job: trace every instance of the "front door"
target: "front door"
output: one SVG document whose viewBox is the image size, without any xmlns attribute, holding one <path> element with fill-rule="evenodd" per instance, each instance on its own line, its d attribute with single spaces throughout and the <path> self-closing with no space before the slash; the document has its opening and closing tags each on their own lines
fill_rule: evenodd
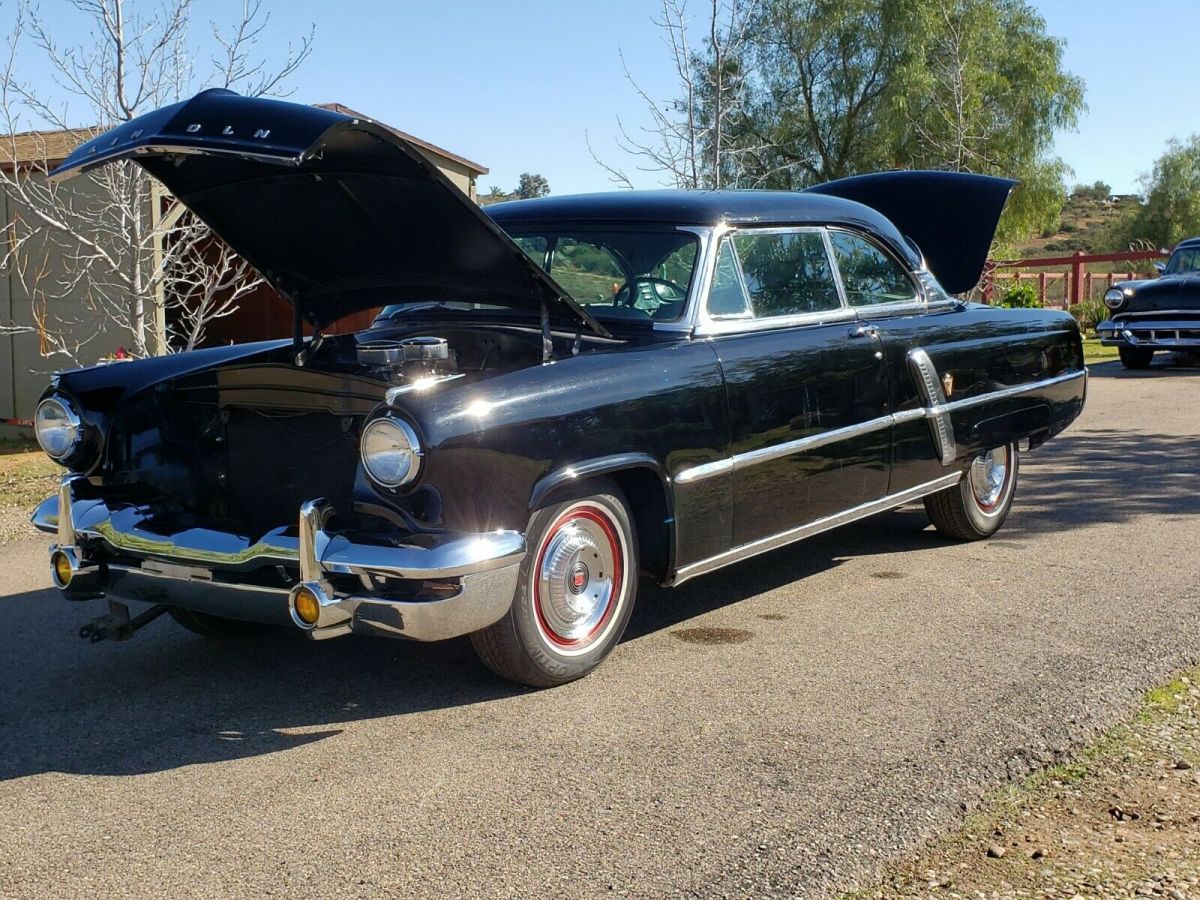
<svg viewBox="0 0 1200 900">
<path fill-rule="evenodd" d="M 885 496 L 889 482 L 890 424 L 886 373 L 880 341 L 874 329 L 861 323 L 845 302 L 832 268 L 826 234 L 820 228 L 742 229 L 723 238 L 706 313 L 706 324 L 723 369 L 729 403 L 734 474 L 734 547 L 808 524 Z"/>
</svg>

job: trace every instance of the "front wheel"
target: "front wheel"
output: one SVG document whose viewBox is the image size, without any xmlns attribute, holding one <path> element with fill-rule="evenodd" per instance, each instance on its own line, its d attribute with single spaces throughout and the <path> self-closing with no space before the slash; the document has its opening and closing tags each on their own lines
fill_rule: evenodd
<svg viewBox="0 0 1200 900">
<path fill-rule="evenodd" d="M 471 635 L 472 645 L 483 662 L 497 674 L 509 680 L 534 687 L 551 687 L 579 679 L 600 664 L 618 643 L 626 627 L 636 599 L 638 568 L 636 535 L 626 501 L 616 485 L 606 480 L 592 483 L 585 494 L 534 512 L 527 532 L 528 548 L 511 608 L 502 620 Z"/>
<path fill-rule="evenodd" d="M 1118 351 L 1123 366 L 1129 369 L 1146 369 L 1150 367 L 1154 353 L 1152 349 L 1124 346 L 1119 346 Z"/>
<path fill-rule="evenodd" d="M 924 498 L 925 507 L 930 519 L 939 532 L 955 539 L 973 541 L 991 537 L 1003 524 L 1011 508 L 1019 471 L 1019 449 L 1016 442 L 981 453 L 974 459 L 958 484 Z"/>
</svg>

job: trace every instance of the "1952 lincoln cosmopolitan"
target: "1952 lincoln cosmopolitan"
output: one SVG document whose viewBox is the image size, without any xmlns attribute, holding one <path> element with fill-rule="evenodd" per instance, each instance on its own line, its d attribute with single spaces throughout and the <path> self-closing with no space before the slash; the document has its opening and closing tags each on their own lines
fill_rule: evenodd
<svg viewBox="0 0 1200 900">
<path fill-rule="evenodd" d="M 264 623 L 292 624 L 317 639 L 356 633 L 433 641 L 467 634 L 484 662 L 505 678 L 542 687 L 581 677 L 612 651 L 630 619 L 640 575 L 670 586 L 851 521 L 922 498 L 936 529 L 959 540 L 985 539 L 1005 522 L 1016 490 L 1020 452 L 1048 441 L 1081 413 L 1087 384 L 1079 331 L 1067 314 L 1038 310 L 997 310 L 953 298 L 975 284 L 1012 181 L 978 176 L 911 172 L 857 177 L 802 192 L 630 192 L 506 203 L 480 210 L 399 137 L 372 122 L 320 109 L 212 91 L 130 122 L 80 147 L 54 174 L 59 177 L 123 159 L 141 165 L 258 269 L 295 309 L 294 339 L 210 349 L 56 375 L 36 414 L 38 439 L 67 472 L 58 493 L 36 509 L 33 524 L 55 535 L 50 566 L 54 582 L 71 599 L 108 598 L 111 610 L 83 630 L 94 639 L 125 637 L 162 611 L 203 634 L 227 635 Z M 372 327 L 357 334 L 326 334 L 326 327 L 352 312 L 381 307 Z M 153 604 L 130 619 L 129 599 Z"/>
</svg>

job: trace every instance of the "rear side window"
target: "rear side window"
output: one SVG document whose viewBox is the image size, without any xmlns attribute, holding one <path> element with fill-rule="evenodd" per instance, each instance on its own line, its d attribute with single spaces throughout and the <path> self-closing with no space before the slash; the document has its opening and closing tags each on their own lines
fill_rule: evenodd
<svg viewBox="0 0 1200 900">
<path fill-rule="evenodd" d="M 915 287 L 900 264 L 873 243 L 857 235 L 842 231 L 830 231 L 830 238 L 848 302 L 857 307 L 915 301 L 919 296 Z"/>
<path fill-rule="evenodd" d="M 821 232 L 815 231 L 774 232 L 760 233 L 744 231 L 727 237 L 718 257 L 716 279 L 709 303 L 710 316 L 724 317 L 752 315 L 757 319 L 797 315 L 839 309 L 841 304 Z"/>
</svg>

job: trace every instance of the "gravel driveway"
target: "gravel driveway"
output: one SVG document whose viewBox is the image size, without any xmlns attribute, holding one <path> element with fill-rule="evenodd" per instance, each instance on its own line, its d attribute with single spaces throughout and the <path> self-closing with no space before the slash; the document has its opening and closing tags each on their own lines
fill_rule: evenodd
<svg viewBox="0 0 1200 900">
<path fill-rule="evenodd" d="M 0 896 L 245 895 L 506 895 L 817 894 L 870 876 L 879 861 L 956 822 L 984 789 L 1062 755 L 1133 707 L 1140 691 L 1200 655 L 1200 369 L 1161 369 L 1129 375 L 1111 362 L 1094 368 L 1087 411 L 1068 433 L 1025 460 L 1013 516 L 996 540 L 974 545 L 947 544 L 913 508 L 843 529 L 668 591 L 644 588 L 628 636 L 614 657 L 584 682 L 533 693 L 499 683 L 478 664 L 464 641 L 428 646 L 356 638 L 315 644 L 289 632 L 241 643 L 210 643 L 161 619 L 127 643 L 92 646 L 73 636 L 98 605 L 65 603 L 50 589 L 41 541 L 0 548 L 7 593 L 0 601 L 7 628 L 0 659 Z M 741 642 L 712 643 L 724 628 L 750 632 Z"/>
</svg>

